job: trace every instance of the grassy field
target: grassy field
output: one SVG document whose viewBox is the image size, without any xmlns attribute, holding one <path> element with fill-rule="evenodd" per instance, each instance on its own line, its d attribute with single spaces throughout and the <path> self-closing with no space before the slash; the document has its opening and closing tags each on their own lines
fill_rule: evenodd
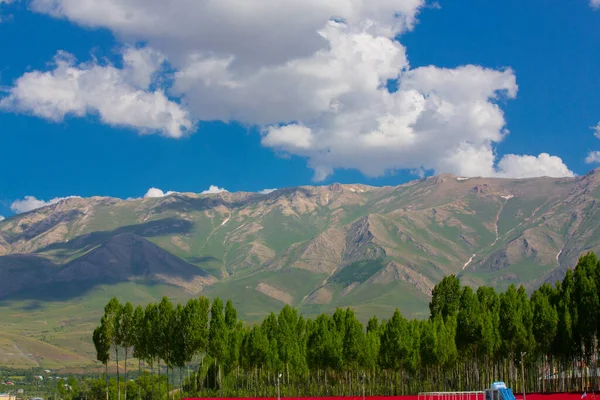
<svg viewBox="0 0 600 400">
<path fill-rule="evenodd" d="M 81 298 L 64 301 L 50 300 L 42 302 L 23 299 L 0 304 L 0 364 L 15 368 L 41 367 L 51 369 L 82 369 L 94 367 L 95 352 L 91 338 L 92 331 L 99 321 L 105 305 L 114 295 L 123 301 L 130 301 L 135 306 L 157 301 L 165 294 L 174 300 L 186 301 L 189 296 L 171 287 L 157 285 L 149 286 L 132 283 L 123 283 L 116 285 L 96 287 Z"/>
<path fill-rule="evenodd" d="M 97 287 L 80 298 L 65 301 L 53 300 L 42 302 L 23 299 L 0 304 L 0 364 L 8 367 L 28 369 L 34 367 L 56 370 L 83 371 L 97 368 L 91 335 L 101 316 L 105 305 L 115 295 L 122 301 L 130 301 L 135 306 L 159 301 L 163 295 L 168 295 L 174 302 L 187 300 L 190 295 L 174 288 L 160 285 L 148 286 L 132 283 L 123 283 L 115 285 Z M 296 304 L 301 303 L 303 294 L 323 280 L 327 276 L 296 269 L 283 273 L 266 271 L 240 279 L 224 281 L 213 286 L 204 295 L 211 297 L 231 298 L 239 312 L 239 316 L 247 323 L 259 322 L 271 312 L 279 312 L 285 303 L 255 290 L 257 285 L 262 282 L 290 294 Z M 379 318 L 388 318 L 393 312 L 397 304 L 402 303 L 402 312 L 408 315 L 420 315 L 427 303 L 425 296 L 405 282 L 397 282 L 391 285 L 363 285 L 344 297 L 340 297 L 330 304 L 322 305 L 303 304 L 298 307 L 300 312 L 311 317 L 323 312 L 332 312 L 335 308 L 359 304 L 355 309 L 359 318 L 365 322 L 376 313 Z M 375 294 L 378 300 L 369 301 Z"/>
</svg>

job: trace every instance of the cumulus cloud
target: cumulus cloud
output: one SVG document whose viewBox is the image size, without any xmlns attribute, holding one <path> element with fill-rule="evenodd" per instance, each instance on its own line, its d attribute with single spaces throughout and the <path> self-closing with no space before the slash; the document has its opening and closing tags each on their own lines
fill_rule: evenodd
<svg viewBox="0 0 600 400">
<path fill-rule="evenodd" d="M 229 192 L 227 190 L 214 185 L 211 185 L 208 189 L 200 193 L 203 194 L 216 194 L 225 192 Z"/>
<path fill-rule="evenodd" d="M 177 192 L 171 191 L 164 192 L 160 189 L 156 188 L 153 187 L 148 190 L 144 196 L 144 198 L 159 198 L 174 194 Z"/>
<path fill-rule="evenodd" d="M 277 190 L 279 190 L 274 188 L 272 189 L 264 189 L 258 192 L 260 194 L 269 194 Z"/>
<path fill-rule="evenodd" d="M 13 212 L 18 213 L 22 213 L 34 210 L 51 205 L 56 204 L 61 201 L 66 199 L 77 198 L 81 198 L 78 196 L 70 196 L 64 197 L 54 198 L 48 201 L 40 200 L 33 196 L 26 196 L 22 199 L 16 200 L 12 203 L 10 207 Z"/>
<path fill-rule="evenodd" d="M 95 64 L 79 66 L 67 62 L 62 68 L 77 75 L 103 76 L 109 68 L 114 79 L 95 79 L 86 89 L 101 97 L 116 91 L 134 92 L 150 98 L 140 102 L 145 105 L 157 96 L 164 98 L 162 113 L 152 108 L 150 115 L 168 116 L 158 122 L 129 112 L 117 112 L 118 117 L 104 118 L 105 122 L 161 131 L 171 137 L 178 137 L 191 127 L 190 119 L 232 121 L 260 127 L 262 144 L 279 152 L 306 157 L 316 180 L 324 180 L 336 169 L 357 169 L 369 176 L 378 176 L 392 170 L 452 172 L 464 176 L 480 175 L 521 177 L 539 174 L 571 176 L 571 172 L 559 158 L 546 155 L 508 155 L 498 160 L 494 148 L 508 136 L 501 104 L 516 97 L 518 90 L 515 73 L 510 69 L 490 69 L 475 65 L 446 68 L 431 66 L 411 68 L 401 35 L 413 28 L 418 13 L 425 5 L 425 0 L 257 0 L 249 3 L 236 0 L 166 2 L 161 0 L 31 0 L 32 10 L 90 27 L 108 28 L 125 43 L 146 43 L 147 47 L 123 55 L 125 65 L 122 70 Z M 72 92 L 80 93 L 79 87 L 56 85 L 56 97 L 46 98 L 24 84 L 19 96 L 11 93 L 11 99 L 22 97 L 23 109 L 46 116 L 83 115 L 89 107 L 103 116 L 107 109 L 113 109 L 115 100 L 79 100 L 83 105 L 72 106 Z M 174 70 L 170 95 L 181 99 L 181 104 L 170 102 L 162 92 L 146 89 L 155 72 L 165 62 Z M 58 66 L 56 71 L 32 76 L 42 83 L 65 80 Z M 390 92 L 385 85 L 391 80 L 397 83 L 398 90 Z M 127 68 L 145 72 L 133 77 L 126 72 Z M 15 108 L 20 103 L 9 99 L 8 104 Z M 40 102 L 29 97 L 46 99 Z"/>
<path fill-rule="evenodd" d="M 159 132 L 167 136 L 179 138 L 193 126 L 186 110 L 168 98 L 162 90 L 151 91 L 147 90 L 154 72 L 160 63 L 161 56 L 149 49 L 140 50 L 131 48 L 124 52 L 124 69 L 118 69 L 111 65 L 100 65 L 95 61 L 87 63 L 77 64 L 73 56 L 68 53 L 59 51 L 54 59 L 54 69 L 46 72 L 35 71 L 27 73 L 17 79 L 13 87 L 9 89 L 8 95 L 0 100 L 0 108 L 7 110 L 32 114 L 53 121 L 61 121 L 68 115 L 83 117 L 89 113 L 97 113 L 102 121 L 110 125 L 129 127 L 144 133 Z"/>
<path fill-rule="evenodd" d="M 516 178 L 527 178 L 543 176 L 550 177 L 573 177 L 575 175 L 563 162 L 559 157 L 551 156 L 547 153 L 543 153 L 538 156 L 523 156 L 511 154 L 506 155 L 499 161 L 497 171 L 497 176 L 502 176 Z"/>
<path fill-rule="evenodd" d="M 238 0 L 166 2 L 162 0 L 103 0 L 32 0 L 31 5 L 34 10 L 57 17 L 64 18 L 85 26 L 108 28 L 125 40 L 134 40 L 146 42 L 162 51 L 175 63 L 182 63 L 190 53 L 211 54 L 218 56 L 235 56 L 238 71 L 249 67 L 258 68 L 267 65 L 282 65 L 291 60 L 309 56 L 326 47 L 326 43 L 317 33 L 329 19 L 334 18 L 373 35 L 391 37 L 412 27 L 417 13 L 424 4 L 424 0 L 334 0 L 330 1 L 314 0 L 258 0 L 247 2 Z"/>
<path fill-rule="evenodd" d="M 600 163 L 600 151 L 593 151 L 589 153 L 585 160 L 585 162 L 589 164 L 593 164 Z"/>
</svg>

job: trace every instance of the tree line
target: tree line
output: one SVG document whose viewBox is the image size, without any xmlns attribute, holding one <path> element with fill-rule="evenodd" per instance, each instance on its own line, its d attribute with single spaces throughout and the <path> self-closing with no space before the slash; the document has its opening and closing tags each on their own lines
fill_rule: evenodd
<svg viewBox="0 0 600 400">
<path fill-rule="evenodd" d="M 313 319 L 300 315 L 297 310 L 287 305 L 277 314 L 271 313 L 261 323 L 250 326 L 239 321 L 234 303 L 216 298 L 211 302 L 203 297 L 190 299 L 185 305 L 173 305 L 166 297 L 159 303 L 135 308 L 129 303 L 122 305 L 114 298 L 105 306 L 105 313 L 93 334 L 98 360 L 106 366 L 106 398 L 109 399 L 108 363 L 113 360 L 117 366 L 116 398 L 159 399 L 168 396 L 226 396 L 249 397 L 349 395 L 406 395 L 426 391 L 448 391 L 481 390 L 496 380 L 503 380 L 516 391 L 546 392 L 595 390 L 599 387 L 598 360 L 598 335 L 600 331 L 600 262 L 592 252 L 580 258 L 576 268 L 567 270 L 563 280 L 552 285 L 546 283 L 529 295 L 524 287 L 509 286 L 506 291 L 499 293 L 492 287 L 483 286 L 476 289 L 462 285 L 456 276 L 447 276 L 433 288 L 429 319 L 407 319 L 397 309 L 387 321 L 373 316 L 364 327 L 351 309 L 337 309 L 332 315 L 322 314 Z M 120 381 L 120 362 L 123 366 L 124 382 L 128 382 L 127 360 L 132 358 L 137 360 L 139 373 L 152 387 L 137 385 L 135 393 Z M 162 369 L 166 374 L 166 379 L 160 376 Z"/>
</svg>

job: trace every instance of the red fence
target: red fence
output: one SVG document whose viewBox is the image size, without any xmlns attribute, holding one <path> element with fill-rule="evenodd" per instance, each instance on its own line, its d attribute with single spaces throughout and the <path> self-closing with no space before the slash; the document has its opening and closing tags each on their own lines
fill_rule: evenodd
<svg viewBox="0 0 600 400">
<path fill-rule="evenodd" d="M 581 400 L 583 395 L 580 393 L 567 393 L 545 394 L 526 394 L 526 400 Z M 281 397 L 281 400 L 362 400 L 362 396 L 348 396 L 346 397 L 303 397 L 293 398 Z M 366 396 L 365 400 L 418 400 L 418 396 Z M 218 400 L 277 400 L 277 398 L 222 398 Z M 583 400 L 595 400 L 600 400 L 600 394 L 597 399 L 592 394 L 588 394 Z M 217 400 L 213 398 L 189 398 L 183 400 Z M 516 400 L 523 400 L 522 394 L 515 394 Z"/>
</svg>

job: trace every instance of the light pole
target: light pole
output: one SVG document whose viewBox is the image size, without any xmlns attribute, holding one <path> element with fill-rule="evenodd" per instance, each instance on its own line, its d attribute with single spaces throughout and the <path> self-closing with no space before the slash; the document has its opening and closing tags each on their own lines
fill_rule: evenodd
<svg viewBox="0 0 600 400">
<path fill-rule="evenodd" d="M 277 378 L 277 399 L 280 400 L 280 379 L 282 376 L 282 374 L 280 373 Z"/>
<path fill-rule="evenodd" d="M 523 361 L 526 354 L 526 352 L 521 352 L 521 358 L 522 376 L 523 394 L 523 400 L 526 400 L 526 396 L 525 392 L 526 392 L 525 384 L 524 367 L 524 363 Z"/>
</svg>

